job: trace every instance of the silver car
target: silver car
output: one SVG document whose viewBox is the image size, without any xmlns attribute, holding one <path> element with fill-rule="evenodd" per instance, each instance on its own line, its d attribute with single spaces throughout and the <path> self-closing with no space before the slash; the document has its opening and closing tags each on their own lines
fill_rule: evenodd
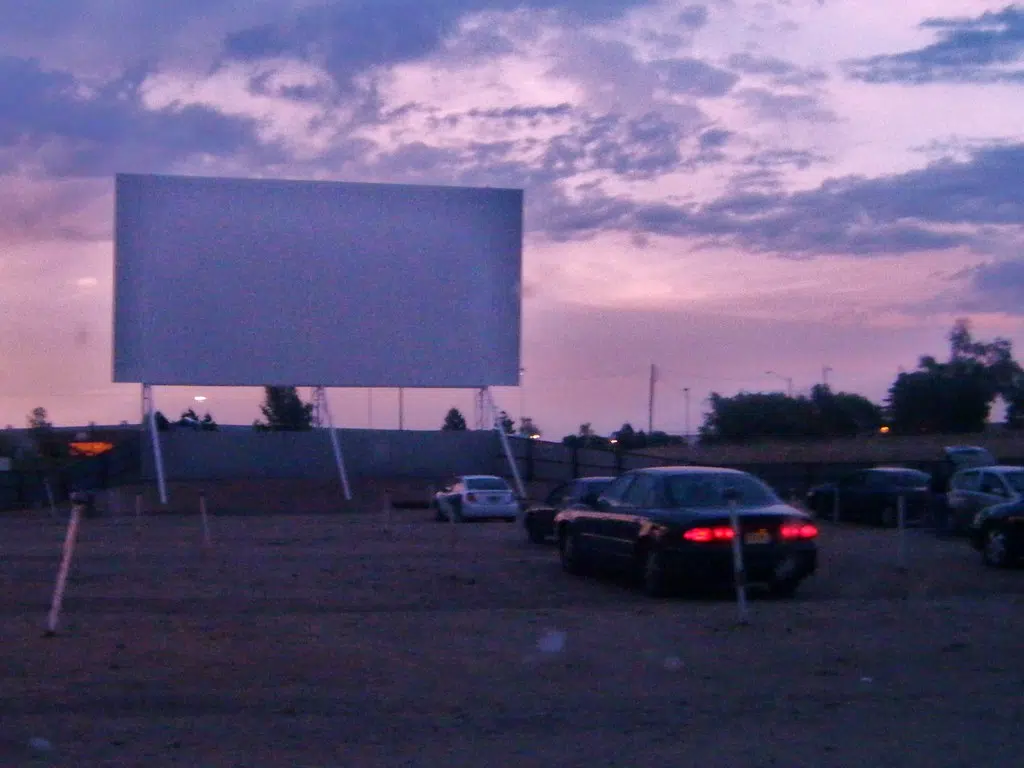
<svg viewBox="0 0 1024 768">
<path fill-rule="evenodd" d="M 432 505 L 435 509 L 436 519 L 457 522 L 469 519 L 503 519 L 511 522 L 516 520 L 520 512 L 520 504 L 508 483 L 501 477 L 489 475 L 465 475 L 456 478 L 435 494 Z"/>
<path fill-rule="evenodd" d="M 995 465 L 960 470 L 953 475 L 947 497 L 950 519 L 951 532 L 963 534 L 967 533 L 976 515 L 984 509 L 997 504 L 1020 500 L 1024 497 L 1024 466 Z"/>
</svg>

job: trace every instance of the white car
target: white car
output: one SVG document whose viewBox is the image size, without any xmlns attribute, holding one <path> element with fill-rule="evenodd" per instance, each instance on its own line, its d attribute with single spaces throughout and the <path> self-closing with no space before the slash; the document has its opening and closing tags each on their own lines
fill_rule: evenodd
<svg viewBox="0 0 1024 768">
<path fill-rule="evenodd" d="M 458 522 L 468 519 L 503 519 L 511 522 L 515 521 L 520 513 L 520 505 L 508 483 L 502 477 L 487 475 L 466 475 L 458 477 L 435 494 L 431 504 L 435 509 L 437 520 Z"/>
</svg>

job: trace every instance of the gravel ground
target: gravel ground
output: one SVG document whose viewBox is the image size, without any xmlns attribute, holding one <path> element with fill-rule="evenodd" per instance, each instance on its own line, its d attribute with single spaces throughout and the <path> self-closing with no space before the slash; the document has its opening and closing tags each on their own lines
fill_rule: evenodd
<svg viewBox="0 0 1024 768">
<path fill-rule="evenodd" d="M 610 766 L 809 766 L 1020 766 L 1024 740 L 1023 571 L 987 571 L 966 543 L 907 533 L 905 569 L 898 568 L 895 532 L 825 525 L 821 567 L 794 600 L 753 600 L 749 626 L 737 626 L 735 606 L 727 599 L 650 600 L 620 581 L 563 575 L 553 548 L 528 545 L 515 526 L 504 523 L 439 524 L 422 509 L 379 514 L 212 517 L 213 549 L 204 552 L 197 516 L 111 517 L 84 521 L 57 637 L 42 637 L 64 529 L 49 517 L 0 519 L 0 637 L 6 677 L 0 703 L 0 766 Z"/>
</svg>

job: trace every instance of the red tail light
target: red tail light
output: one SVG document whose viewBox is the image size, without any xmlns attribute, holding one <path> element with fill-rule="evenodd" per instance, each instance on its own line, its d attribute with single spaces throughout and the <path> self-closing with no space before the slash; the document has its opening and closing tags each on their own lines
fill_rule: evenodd
<svg viewBox="0 0 1024 768">
<path fill-rule="evenodd" d="M 688 541 L 699 543 L 704 543 L 716 541 L 731 541 L 734 537 L 734 532 L 732 528 L 728 526 L 718 526 L 714 527 L 703 527 L 690 529 L 683 534 L 683 538 Z"/>
<path fill-rule="evenodd" d="M 819 531 L 815 525 L 808 523 L 788 523 L 781 526 L 779 532 L 782 539 L 787 541 L 812 539 L 818 536 Z"/>
<path fill-rule="evenodd" d="M 470 502 L 475 502 L 476 500 L 476 494 L 472 493 L 468 493 L 466 496 L 466 500 Z"/>
</svg>

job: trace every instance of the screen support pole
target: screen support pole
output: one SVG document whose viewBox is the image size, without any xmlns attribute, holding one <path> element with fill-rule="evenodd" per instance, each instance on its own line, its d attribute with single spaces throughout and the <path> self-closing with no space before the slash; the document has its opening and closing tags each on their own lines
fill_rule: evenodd
<svg viewBox="0 0 1024 768">
<path fill-rule="evenodd" d="M 143 384 L 143 409 L 150 433 L 159 493 L 161 504 L 166 505 L 168 500 L 162 450 L 156 418 L 156 412 L 153 395 L 152 386 L 147 384 Z"/>
<path fill-rule="evenodd" d="M 489 387 L 481 388 L 481 410 L 491 416 L 493 427 L 497 430 L 502 447 L 509 464 L 520 499 L 526 499 L 526 493 L 516 460 L 498 410 Z"/>
<path fill-rule="evenodd" d="M 316 401 L 322 405 L 322 410 L 326 427 L 329 431 L 333 452 L 346 500 L 351 501 L 352 495 L 341 449 L 338 438 L 333 422 L 328 399 L 326 395 L 325 387 L 317 387 Z"/>
</svg>

